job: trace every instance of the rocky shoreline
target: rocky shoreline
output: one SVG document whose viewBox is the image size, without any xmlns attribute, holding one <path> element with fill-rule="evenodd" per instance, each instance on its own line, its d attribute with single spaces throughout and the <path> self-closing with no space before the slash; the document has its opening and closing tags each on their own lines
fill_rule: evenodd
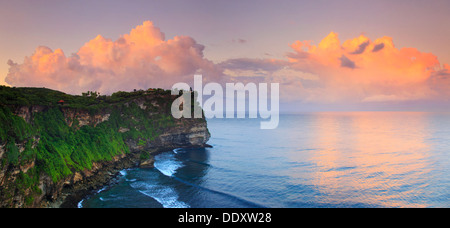
<svg viewBox="0 0 450 228">
<path fill-rule="evenodd" d="M 48 202 L 44 207 L 51 208 L 77 208 L 80 201 L 88 196 L 93 194 L 97 192 L 106 186 L 110 186 L 116 182 L 121 170 L 130 168 L 139 167 L 141 162 L 139 158 L 140 153 L 132 153 L 127 156 L 123 158 L 118 161 L 109 163 L 104 166 L 90 177 L 85 178 L 85 180 L 79 182 L 72 185 L 66 185 L 63 189 L 61 193 L 56 200 Z"/>
<path fill-rule="evenodd" d="M 164 148 L 166 149 L 161 149 L 151 152 L 149 158 L 144 160 L 140 158 L 140 153 L 131 153 L 119 160 L 110 162 L 104 165 L 91 176 L 86 178 L 82 181 L 76 183 L 72 185 L 68 185 L 64 187 L 61 193 L 56 200 L 47 202 L 43 207 L 50 208 L 78 208 L 79 204 L 82 200 L 99 192 L 100 191 L 106 190 L 118 183 L 120 176 L 120 171 L 133 168 L 154 168 L 154 156 L 158 155 L 158 154 L 172 150 L 177 148 Z M 206 144 L 201 147 L 210 148 L 213 146 Z"/>
</svg>

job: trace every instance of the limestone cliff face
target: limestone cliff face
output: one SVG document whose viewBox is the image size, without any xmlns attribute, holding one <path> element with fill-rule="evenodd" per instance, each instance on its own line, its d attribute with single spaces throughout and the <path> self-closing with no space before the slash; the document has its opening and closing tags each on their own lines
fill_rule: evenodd
<svg viewBox="0 0 450 228">
<path fill-rule="evenodd" d="M 119 104 L 106 105 L 102 108 L 93 110 L 63 106 L 28 105 L 24 106 L 9 106 L 13 114 L 22 118 L 31 127 L 38 125 L 37 116 L 52 110 L 56 113 L 62 113 L 66 127 L 75 133 L 80 130 L 87 127 L 94 130 L 102 124 L 102 129 L 113 132 L 116 138 L 122 139 L 128 149 L 113 156 L 109 159 L 98 159 L 86 168 L 80 168 L 74 155 L 68 155 L 73 161 L 67 162 L 68 172 L 56 179 L 42 168 L 42 155 L 34 155 L 30 152 L 23 151 L 38 151 L 50 139 L 42 139 L 44 127 L 34 131 L 34 133 L 18 142 L 13 143 L 0 140 L 0 160 L 2 164 L 0 171 L 0 207 L 42 207 L 59 198 L 64 189 L 77 188 L 82 188 L 98 176 L 112 175 L 114 171 L 136 165 L 140 162 L 141 153 L 152 153 L 171 150 L 176 148 L 197 147 L 205 147 L 210 136 L 205 119 L 174 119 L 170 114 L 170 105 L 176 97 L 165 94 L 161 95 L 148 94 L 133 98 Z M 17 161 L 11 162 L 7 159 L 11 153 L 8 148 L 12 145 L 18 150 Z M 68 147 L 75 147 L 81 145 L 68 145 Z"/>
<path fill-rule="evenodd" d="M 190 122 L 186 121 L 184 124 L 180 124 L 169 129 L 160 135 L 159 134 L 158 138 L 151 143 L 146 144 L 144 147 L 135 146 L 136 141 L 129 140 L 127 143 L 133 151 L 138 151 L 142 150 L 151 151 L 160 150 L 160 148 L 170 148 L 174 149 L 178 148 L 195 147 L 204 147 L 210 136 L 207 126 L 206 122 L 198 123 L 200 122 Z"/>
</svg>

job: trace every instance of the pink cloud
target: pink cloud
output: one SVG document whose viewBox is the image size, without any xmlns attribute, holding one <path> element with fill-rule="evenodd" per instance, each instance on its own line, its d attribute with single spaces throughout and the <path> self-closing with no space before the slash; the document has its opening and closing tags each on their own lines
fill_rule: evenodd
<svg viewBox="0 0 450 228">
<path fill-rule="evenodd" d="M 78 94 L 88 90 L 98 91 L 105 94 L 121 90 L 146 89 L 151 87 L 170 88 L 175 82 L 191 82 L 194 74 L 203 73 L 205 80 L 220 81 L 222 73 L 214 64 L 203 56 L 204 46 L 196 42 L 193 38 L 186 36 L 177 36 L 172 39 L 165 40 L 165 35 L 149 21 L 145 21 L 142 25 L 137 26 L 128 34 L 123 35 L 115 41 L 105 38 L 100 35 L 84 44 L 78 51 L 70 56 L 66 56 L 61 49 L 52 50 L 43 46 L 38 47 L 30 57 L 25 57 L 24 62 L 19 64 L 8 61 L 10 68 L 5 81 L 13 86 L 22 86 L 45 87 L 55 89 L 74 94 Z"/>
<path fill-rule="evenodd" d="M 289 61 L 293 69 L 308 72 L 317 75 L 322 86 L 318 89 L 314 88 L 306 89 L 311 91 L 309 99 L 326 102 L 348 101 L 353 102 L 373 102 L 433 99 L 437 92 L 426 82 L 440 66 L 437 57 L 430 53 L 423 53 L 414 48 L 405 48 L 399 49 L 395 47 L 391 37 L 383 37 L 374 41 L 363 35 L 346 41 L 341 44 L 337 33 L 332 32 L 317 45 L 312 45 L 310 41 L 297 41 L 291 46 L 295 52 L 288 54 Z"/>
<path fill-rule="evenodd" d="M 308 102 L 331 103 L 357 103 L 380 102 L 391 102 L 421 100 L 433 100 L 445 98 L 450 84 L 450 65 L 441 66 L 436 56 L 430 53 L 425 53 L 413 48 L 396 48 L 391 37 L 383 37 L 373 41 L 364 35 L 341 42 L 337 33 L 332 32 L 316 45 L 311 41 L 295 41 L 291 46 L 292 52 L 286 54 L 287 60 L 259 59 L 240 59 L 228 60 L 220 65 L 226 68 L 225 73 L 231 76 L 235 76 L 240 72 L 245 72 L 247 76 L 256 75 L 261 76 L 261 69 L 266 76 L 266 82 L 279 82 L 283 100 L 294 100 Z"/>
</svg>

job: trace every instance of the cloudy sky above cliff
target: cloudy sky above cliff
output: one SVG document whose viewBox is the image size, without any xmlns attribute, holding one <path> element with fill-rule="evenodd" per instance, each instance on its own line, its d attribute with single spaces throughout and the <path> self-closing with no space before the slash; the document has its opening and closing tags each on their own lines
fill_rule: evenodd
<svg viewBox="0 0 450 228">
<path fill-rule="evenodd" d="M 450 2 L 445 0 L 421 1 L 416 0 L 382 1 L 233 1 L 208 1 L 204 0 L 176 1 L 60 1 L 53 0 L 32 1 L 18 1 L 3 2 L 0 11 L 0 85 L 46 87 L 74 94 L 89 90 L 95 90 L 105 94 L 120 90 L 145 89 L 151 87 L 169 88 L 176 82 L 191 82 L 194 74 L 201 73 L 207 81 L 224 82 L 238 81 L 249 82 L 280 82 L 281 102 L 306 110 L 317 108 L 323 110 L 369 110 L 373 109 L 408 110 L 447 109 L 450 96 L 450 48 L 449 44 L 450 27 L 445 25 L 450 21 Z"/>
</svg>

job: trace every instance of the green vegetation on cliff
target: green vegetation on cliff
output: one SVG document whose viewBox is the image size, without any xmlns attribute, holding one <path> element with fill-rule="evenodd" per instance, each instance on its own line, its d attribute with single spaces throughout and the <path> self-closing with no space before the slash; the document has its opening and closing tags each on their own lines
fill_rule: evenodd
<svg viewBox="0 0 450 228">
<path fill-rule="evenodd" d="M 171 91 L 170 90 L 156 89 L 150 89 L 147 91 L 140 90 L 132 92 L 128 92 L 118 91 L 110 96 L 100 95 L 96 92 L 89 91 L 80 95 L 71 95 L 61 92 L 45 88 L 15 88 L 4 86 L 0 86 L 0 105 L 13 105 L 28 106 L 32 105 L 51 106 L 56 106 L 60 100 L 64 101 L 64 107 L 74 108 L 95 111 L 108 107 L 112 104 L 123 103 L 136 98 L 151 94 L 155 95 L 159 95 L 160 98 L 164 96 L 170 95 Z"/>
<path fill-rule="evenodd" d="M 40 139 L 38 146 L 36 147 L 38 167 L 43 171 L 50 175 L 55 182 L 71 174 L 75 171 L 81 171 L 85 169 L 91 169 L 93 162 L 108 160 L 117 155 L 128 152 L 128 148 L 124 142 L 124 138 L 113 126 L 110 122 L 100 124 L 96 127 L 86 125 L 77 130 L 76 127 L 69 127 L 66 123 L 63 114 L 59 108 L 52 108 L 45 112 L 38 113 L 34 122 L 39 133 Z"/>
<path fill-rule="evenodd" d="M 0 182 L 5 182 L 0 191 L 0 202 L 9 200 L 10 196 L 23 195 L 27 204 L 33 203 L 33 197 L 41 193 L 38 185 L 43 173 L 49 176 L 55 183 L 77 172 L 92 169 L 94 162 L 111 161 L 116 156 L 131 152 L 126 142 L 133 140 L 137 146 L 143 146 L 151 142 L 167 128 L 175 125 L 175 121 L 170 114 L 170 105 L 174 97 L 170 95 L 170 91 L 158 90 L 128 92 L 119 92 L 109 96 L 100 96 L 96 93 L 90 92 L 78 97 L 43 88 L 13 88 L 0 86 L 0 145 L 4 152 L 0 156 Z M 79 117 L 83 116 L 91 120 L 96 116 L 102 117 L 103 121 L 97 120 L 82 124 Z M 29 121 L 17 115 L 18 109 L 25 109 L 30 117 Z M 32 107 L 39 106 L 39 111 L 33 112 Z M 13 178 L 11 170 L 18 170 Z"/>
</svg>

